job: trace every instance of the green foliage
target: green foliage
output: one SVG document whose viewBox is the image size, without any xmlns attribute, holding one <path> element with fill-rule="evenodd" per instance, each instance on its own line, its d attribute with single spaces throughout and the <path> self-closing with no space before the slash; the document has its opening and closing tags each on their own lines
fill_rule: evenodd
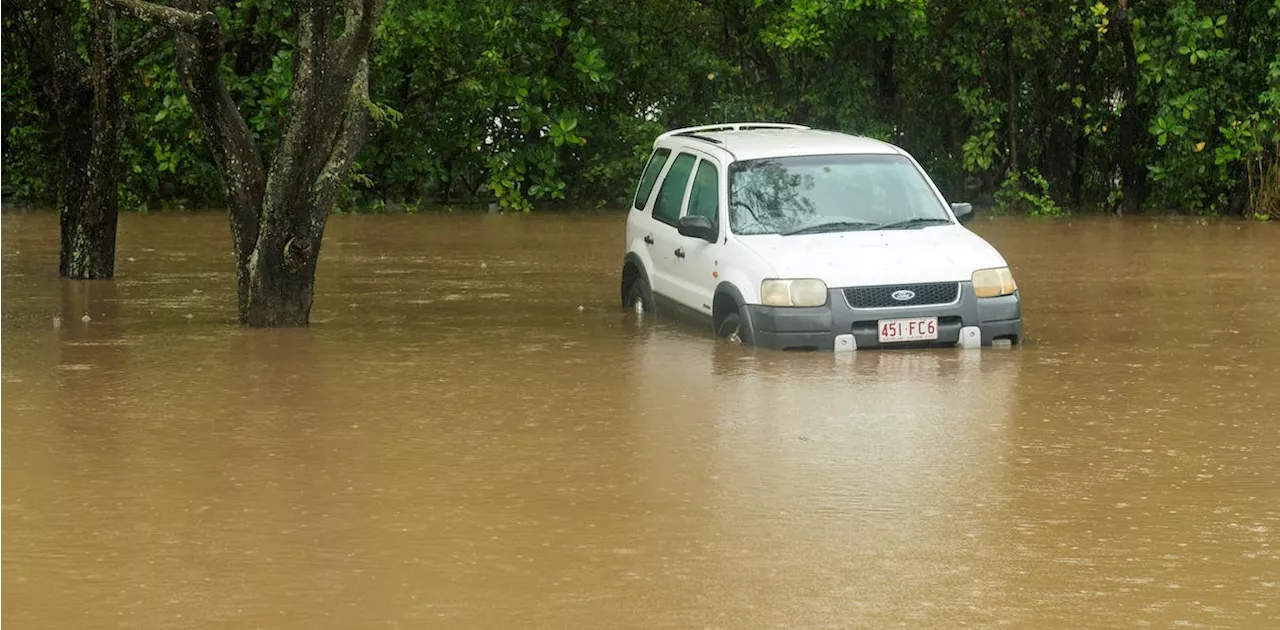
<svg viewBox="0 0 1280 630">
<path fill-rule="evenodd" d="M 60 176 L 58 170 L 59 158 L 56 152 L 56 132 L 49 123 L 51 106 L 27 70 L 30 62 L 20 48 L 11 44 L 10 38 L 6 35 L 3 48 L 3 163 L 4 185 L 11 186 L 15 197 L 32 200 L 50 200 L 56 195 L 56 187 Z"/>
<path fill-rule="evenodd" d="M 1044 216 L 1048 217 L 1061 216 L 1068 213 L 1054 202 L 1049 193 L 1049 182 L 1035 169 L 1029 169 L 1025 172 L 1011 174 L 1004 181 L 994 196 L 998 209 L 1008 213 L 1023 213 L 1033 216 Z"/>
<path fill-rule="evenodd" d="M 356 210 L 487 204 L 524 212 L 550 203 L 623 205 L 658 133 L 675 126 L 733 120 L 785 120 L 866 135 L 899 144 L 916 155 L 950 198 L 993 198 L 1009 211 L 1051 216 L 1069 208 L 1115 205 L 1124 195 L 1143 195 L 1146 207 L 1198 213 L 1268 216 L 1280 144 L 1280 3 L 1275 0 L 1182 0 L 1025 2 L 1017 0 L 644 0 L 622 4 L 600 0 L 443 0 L 431 3 L 390 0 L 377 34 L 371 64 L 371 139 L 361 156 L 342 206 Z M 132 118 L 125 132 L 123 193 L 126 208 L 208 207 L 220 204 L 220 184 L 174 70 L 170 45 L 139 65 L 125 90 Z M 223 75 L 267 156 L 274 145 L 288 104 L 292 78 L 291 4 L 282 0 L 236 0 L 217 5 L 228 43 Z M 23 198 L 48 199 L 56 192 L 56 138 L 37 70 L 7 38 L 4 50 L 4 169 L 6 182 Z M 1125 157 L 1140 171 L 1141 190 L 1123 188 Z"/>
<path fill-rule="evenodd" d="M 1245 170 L 1261 166 L 1274 159 L 1276 143 L 1280 141 L 1280 71 L 1280 17 L 1275 3 L 1241 2 L 1223 14 L 1220 4 L 1191 0 L 1175 0 L 1144 7 L 1143 20 L 1135 31 L 1135 45 L 1139 48 L 1143 94 L 1152 113 L 1148 131 L 1157 149 L 1148 153 L 1147 163 L 1155 186 L 1152 197 L 1156 204 L 1205 213 L 1220 213 L 1229 209 L 1233 196 L 1245 197 Z"/>
<path fill-rule="evenodd" d="M 204 146 L 199 125 L 180 85 L 172 61 L 172 47 L 157 53 L 153 62 L 140 64 L 135 74 L 136 82 L 125 95 L 126 106 L 132 116 L 121 151 L 122 172 L 121 209 L 141 209 L 184 208 L 189 204 L 210 205 L 217 203 L 218 175 Z"/>
<path fill-rule="evenodd" d="M 997 165 L 1000 155 L 996 130 L 1000 124 L 1001 116 L 999 110 L 999 104 L 983 96 L 977 87 L 967 90 L 962 90 L 956 95 L 965 112 L 973 122 L 971 135 L 962 144 L 964 169 L 971 173 L 981 173 L 989 171 Z"/>
</svg>

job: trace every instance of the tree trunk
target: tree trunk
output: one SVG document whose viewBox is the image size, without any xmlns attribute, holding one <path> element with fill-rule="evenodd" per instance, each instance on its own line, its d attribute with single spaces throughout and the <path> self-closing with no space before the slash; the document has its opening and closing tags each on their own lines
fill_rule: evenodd
<svg viewBox="0 0 1280 630">
<path fill-rule="evenodd" d="M 1083 201 L 1083 191 L 1088 160 L 1088 152 L 1089 140 L 1085 132 L 1085 107 L 1075 108 L 1070 104 L 1071 95 L 1076 93 L 1076 86 L 1084 86 L 1087 95 L 1093 67 L 1101 50 L 1097 44 L 1092 44 L 1082 59 L 1072 67 L 1072 91 L 1067 95 L 1064 107 L 1071 107 L 1073 111 L 1070 126 L 1070 132 L 1072 136 L 1070 158 L 1068 168 L 1071 204 L 1078 209 Z"/>
<path fill-rule="evenodd" d="M 306 238 L 290 239 L 282 248 L 267 247 L 255 250 L 246 265 L 238 270 L 238 275 L 242 280 L 242 288 L 238 297 L 241 323 L 253 327 L 295 327 L 308 325 L 313 298 L 319 239 L 313 242 Z"/>
<path fill-rule="evenodd" d="M 1144 167 L 1138 162 L 1137 144 L 1145 130 L 1145 117 L 1138 101 L 1138 63 L 1132 36 L 1132 25 L 1128 15 L 1133 1 L 1120 0 L 1115 29 L 1120 38 L 1124 60 L 1121 79 L 1122 96 L 1125 103 L 1119 119 L 1120 165 L 1122 183 L 1123 211 L 1134 215 L 1141 211 L 1146 191 L 1146 175 Z"/>
<path fill-rule="evenodd" d="M 118 180 L 115 176 L 99 172 L 87 188 L 95 191 L 80 195 L 82 203 L 64 202 L 60 204 L 61 243 L 59 269 L 60 276 L 67 279 L 82 280 L 111 279 L 114 275 L 114 269 L 118 216 L 116 187 Z M 105 195 L 98 191 L 105 190 L 109 191 Z"/>
<path fill-rule="evenodd" d="M 76 191 L 74 203 L 64 203 L 61 208 L 62 245 L 60 255 L 60 273 L 64 278 L 88 280 L 113 278 L 114 269 L 118 213 L 118 186 L 123 107 L 120 80 L 115 70 L 114 14 L 104 5 L 95 2 L 90 8 L 91 31 L 89 81 L 92 90 L 91 139 L 88 155 L 72 155 L 70 161 L 81 170 L 74 178 L 82 191 Z"/>
<path fill-rule="evenodd" d="M 978 44 L 978 55 L 979 77 L 982 95 L 988 99 L 994 99 L 994 94 L 991 85 L 988 67 L 987 47 L 985 41 Z M 994 168 L 987 168 L 978 174 L 981 184 L 981 188 L 984 193 L 995 192 L 996 186 L 994 179 Z"/>
<path fill-rule="evenodd" d="M 1071 199 L 1073 207 L 1079 208 L 1083 201 L 1083 197 L 1086 169 L 1088 162 L 1088 151 L 1089 141 L 1083 126 L 1083 115 L 1078 113 L 1074 127 L 1074 149 L 1071 155 L 1070 176 Z"/>
<path fill-rule="evenodd" d="M 1071 143 L 1069 121 L 1073 108 L 1071 99 L 1075 91 L 1077 69 L 1079 65 L 1079 48 L 1071 46 L 1062 69 L 1070 87 L 1065 91 L 1056 91 L 1054 85 L 1055 75 L 1048 72 L 1038 72 L 1037 89 L 1040 96 L 1036 108 L 1038 121 L 1037 127 L 1042 130 L 1042 139 L 1039 145 L 1038 167 L 1054 191 L 1068 192 Z M 1064 194 L 1064 199 L 1070 195 Z"/>
<path fill-rule="evenodd" d="M 54 104 L 54 112 L 59 135 L 62 179 L 59 186 L 60 246 L 59 276 L 68 279 L 108 279 L 113 277 L 116 228 L 116 210 L 115 169 L 103 168 L 101 161 L 108 153 L 105 147 L 96 150 L 95 133 L 100 119 L 93 90 L 79 66 L 68 64 L 58 67 L 57 61 L 46 90 Z M 106 199 L 102 195 L 103 191 L 110 192 Z"/>
<path fill-rule="evenodd" d="M 263 210 L 256 245 L 248 263 L 247 293 L 240 298 L 243 322 L 254 327 L 307 326 L 312 302 L 316 265 L 329 212 L 365 139 L 367 123 L 368 72 L 367 51 L 374 27 L 368 19 L 352 22 L 349 15 L 342 38 L 332 38 L 337 5 L 322 3 L 301 14 L 289 119 L 268 173 Z M 358 52 L 343 43 L 353 37 L 364 40 Z M 378 7 L 370 6 L 366 15 L 376 23 Z M 353 32 L 367 28 L 367 35 Z"/>
<path fill-rule="evenodd" d="M 385 0 L 325 1 L 299 4 L 295 9 L 294 70 L 288 115 L 268 172 L 265 168 L 252 135 L 221 77 L 221 62 L 224 49 L 220 23 L 208 0 L 181 0 L 171 7 L 142 0 L 110 0 L 113 4 L 139 18 L 179 32 L 176 60 L 181 80 L 205 134 L 222 180 L 228 206 L 237 274 L 239 322 L 252 327 L 298 327 L 308 325 L 314 290 L 315 272 L 327 217 L 365 140 L 368 118 L 368 52 Z"/>
<path fill-rule="evenodd" d="M 879 108 L 881 121 L 892 124 L 897 122 L 896 100 L 898 90 L 895 63 L 895 56 L 896 38 L 892 35 L 877 43 L 878 49 L 874 62 L 875 71 L 877 103 Z"/>
<path fill-rule="evenodd" d="M 92 66 L 86 67 L 79 54 L 73 28 L 77 17 L 71 3 L 50 3 L 17 4 L 20 26 L 45 71 L 42 87 L 52 102 L 59 141 L 61 179 L 58 186 L 58 205 L 60 221 L 59 275 L 64 278 L 83 280 L 113 278 L 116 230 L 118 135 L 112 132 L 118 128 L 121 105 L 118 81 L 95 81 L 93 73 L 106 68 L 112 42 L 108 30 L 110 23 L 99 10 L 91 13 L 89 52 Z M 104 84 L 110 88 L 104 92 L 99 91 Z"/>
<path fill-rule="evenodd" d="M 1019 98 L 1020 86 L 1017 65 L 1017 51 L 1015 35 L 1015 30 L 1011 29 L 1007 45 L 1007 61 L 1009 118 L 1007 136 L 1007 140 L 1009 148 L 1009 174 L 1016 176 L 1020 171 L 1018 147 L 1017 143 L 1019 131 Z"/>
<path fill-rule="evenodd" d="M 58 133 L 62 176 L 57 190 L 61 237 L 59 271 L 62 278 L 81 280 L 113 278 L 118 214 L 118 191 L 121 136 L 125 113 L 121 86 L 126 72 L 168 37 L 164 30 L 151 30 L 126 49 L 117 48 L 114 11 L 99 2 L 89 3 L 88 67 L 81 58 L 75 32 L 80 2 L 35 0 L 14 2 L 16 29 L 22 33 L 36 66 L 32 75 L 44 75 L 40 85 L 51 100 Z"/>
</svg>

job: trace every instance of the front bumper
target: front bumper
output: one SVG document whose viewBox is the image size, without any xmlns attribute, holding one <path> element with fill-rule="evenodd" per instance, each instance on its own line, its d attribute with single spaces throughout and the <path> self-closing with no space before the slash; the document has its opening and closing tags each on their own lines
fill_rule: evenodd
<svg viewBox="0 0 1280 630">
<path fill-rule="evenodd" d="M 1019 293 L 995 298 L 977 298 L 971 282 L 962 282 L 958 300 L 949 304 L 883 308 L 852 308 L 846 300 L 842 288 L 830 289 L 826 306 L 806 308 L 746 305 L 745 313 L 755 346 L 773 349 L 835 350 L 838 336 L 851 334 L 856 344 L 856 348 L 946 346 L 959 344 L 963 327 L 978 327 L 981 335 L 981 345 L 990 346 L 996 339 L 1007 339 L 1016 344 L 1022 340 L 1022 327 Z M 887 319 L 938 316 L 938 340 L 925 342 L 879 344 L 878 320 Z"/>
</svg>

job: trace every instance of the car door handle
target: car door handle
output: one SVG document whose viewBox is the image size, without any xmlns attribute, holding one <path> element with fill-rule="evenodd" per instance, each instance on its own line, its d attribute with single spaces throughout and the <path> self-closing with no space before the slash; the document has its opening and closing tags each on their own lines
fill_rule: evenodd
<svg viewBox="0 0 1280 630">
<path fill-rule="evenodd" d="M 649 245 L 653 245 L 655 241 L 651 235 L 646 235 L 643 239 L 645 243 Z"/>
<path fill-rule="evenodd" d="M 674 253 L 677 258 L 685 258 L 685 253 L 683 249 L 684 248 L 677 248 Z"/>
</svg>

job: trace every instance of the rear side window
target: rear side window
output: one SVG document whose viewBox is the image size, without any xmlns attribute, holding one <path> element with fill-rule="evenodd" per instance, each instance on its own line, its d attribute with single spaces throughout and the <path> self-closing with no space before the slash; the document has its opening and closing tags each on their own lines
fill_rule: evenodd
<svg viewBox="0 0 1280 630">
<path fill-rule="evenodd" d="M 655 182 L 664 165 L 670 153 L 669 149 L 657 149 L 651 157 L 643 173 L 633 201 L 633 209 L 642 210 L 647 202 Z"/>
<path fill-rule="evenodd" d="M 678 221 L 685 192 L 695 159 L 692 155 L 681 153 L 674 160 L 660 188 L 654 210 L 654 217 L 659 220 L 674 225 Z"/>
<path fill-rule="evenodd" d="M 716 165 L 706 160 L 699 162 L 690 193 L 687 215 L 692 216 L 701 216 L 710 220 L 713 225 L 717 225 L 718 209 L 718 175 Z"/>
</svg>

